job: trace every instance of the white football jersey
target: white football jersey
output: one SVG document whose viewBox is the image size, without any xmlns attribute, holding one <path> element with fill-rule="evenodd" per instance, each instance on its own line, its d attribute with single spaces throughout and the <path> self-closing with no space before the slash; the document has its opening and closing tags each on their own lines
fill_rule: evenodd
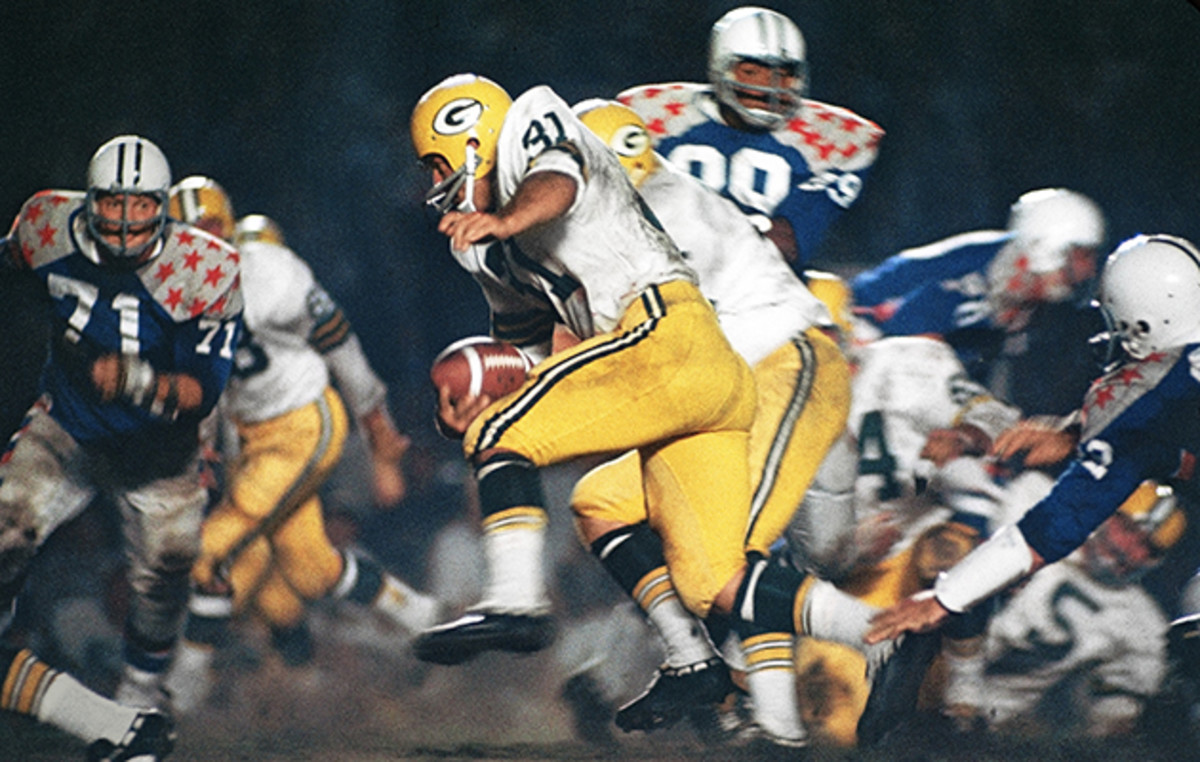
<svg viewBox="0 0 1200 762">
<path fill-rule="evenodd" d="M 649 286 L 677 280 L 697 283 L 696 277 L 666 233 L 653 223 L 615 155 L 573 114 L 569 106 L 549 88 L 538 85 L 518 97 L 510 107 L 499 136 L 497 159 L 497 206 L 507 203 L 526 175 L 550 170 L 571 176 L 578 183 L 574 203 L 563 216 L 522 233 L 501 245 L 481 244 L 453 254 L 461 265 L 481 282 L 494 312 L 523 303 L 553 310 L 580 339 L 613 330 L 629 305 Z"/>
<path fill-rule="evenodd" d="M 695 178 L 660 158 L 660 166 L 641 183 L 640 193 L 698 275 L 702 292 L 716 309 L 722 328 L 733 346 L 752 367 L 791 337 L 817 325 L 832 326 L 832 318 L 824 304 L 811 293 L 783 258 L 776 246 L 763 236 L 740 209 Z"/>
<path fill-rule="evenodd" d="M 969 421 L 993 437 L 1018 420 L 1020 412 L 996 400 L 985 388 L 969 379 L 954 350 L 942 340 L 920 336 L 885 337 L 857 349 L 848 432 L 855 441 L 859 453 L 855 495 L 855 512 L 859 521 L 873 519 L 886 512 L 893 515 L 906 537 L 893 551 L 904 549 L 924 528 L 950 517 L 953 498 L 936 490 L 941 480 L 949 491 L 971 491 L 970 479 L 980 495 L 1000 493 L 976 459 L 958 459 L 947 464 L 945 477 L 919 456 L 931 431 Z M 1001 508 L 997 501 L 990 501 L 989 510 Z"/>
<path fill-rule="evenodd" d="M 1136 713 L 1138 700 L 1156 694 L 1166 673 L 1166 637 L 1168 622 L 1155 600 L 1138 584 L 1110 588 L 1093 580 L 1071 557 L 1042 569 L 1029 580 L 990 621 L 986 644 L 988 666 L 983 694 L 985 717 L 995 725 L 1036 710 L 1047 690 L 1070 677 L 1087 675 L 1093 702 L 1111 696 L 1123 696 Z M 1099 711 L 1085 704 L 1082 714 L 1100 725 L 1114 713 L 1112 707 Z"/>
<path fill-rule="evenodd" d="M 289 248 L 256 240 L 241 245 L 242 286 L 245 297 L 243 340 L 238 345 L 234 373 L 228 385 L 224 402 L 228 414 L 242 422 L 266 421 L 316 401 L 330 383 L 330 363 L 341 354 L 347 354 L 352 362 L 339 361 L 335 366 L 336 380 L 351 409 L 359 416 L 383 400 L 387 390 L 367 364 L 358 343 L 332 299 L 317 282 L 309 266 Z M 335 324 L 341 335 L 330 336 L 325 354 L 314 347 L 314 330 Z"/>
</svg>

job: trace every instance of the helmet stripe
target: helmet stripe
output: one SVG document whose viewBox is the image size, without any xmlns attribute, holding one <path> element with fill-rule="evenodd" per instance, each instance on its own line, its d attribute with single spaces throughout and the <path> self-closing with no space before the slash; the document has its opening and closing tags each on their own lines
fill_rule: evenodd
<svg viewBox="0 0 1200 762">
<path fill-rule="evenodd" d="M 126 147 L 125 143 L 118 144 L 118 152 L 116 166 L 116 179 L 118 187 L 124 187 L 124 182 L 123 173 L 125 161 L 125 151 Z"/>
<path fill-rule="evenodd" d="M 133 171 L 134 170 L 133 187 L 137 187 L 140 183 L 141 179 L 141 172 L 143 149 L 142 141 L 136 141 L 135 145 L 136 147 L 135 151 Z"/>
</svg>

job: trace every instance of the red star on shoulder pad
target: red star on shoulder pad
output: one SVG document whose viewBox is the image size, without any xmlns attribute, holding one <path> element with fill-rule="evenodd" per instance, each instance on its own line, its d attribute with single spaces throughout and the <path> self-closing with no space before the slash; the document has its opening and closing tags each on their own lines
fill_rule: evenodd
<svg viewBox="0 0 1200 762">
<path fill-rule="evenodd" d="M 1167 357 L 1166 353 L 1160 352 L 1153 352 L 1146 357 L 1143 361 L 1148 363 L 1153 362 L 1161 362 Z"/>
<path fill-rule="evenodd" d="M 680 101 L 673 101 L 665 105 L 665 109 L 674 116 L 678 116 L 686 107 L 686 104 Z"/>
<path fill-rule="evenodd" d="M 227 301 L 227 297 L 223 295 L 211 305 L 208 310 L 209 314 L 218 315 L 224 311 Z"/>
<path fill-rule="evenodd" d="M 66 203 L 68 199 L 64 196 L 60 194 L 54 194 L 49 199 L 50 203 L 56 206 Z"/>
<path fill-rule="evenodd" d="M 183 246 L 190 246 L 195 241 L 196 235 L 186 230 L 182 230 L 175 236 L 178 243 Z"/>
<path fill-rule="evenodd" d="M 1108 403 L 1114 400 L 1114 394 L 1111 386 L 1102 386 L 1096 390 L 1094 401 L 1094 404 L 1102 410 Z"/>
<path fill-rule="evenodd" d="M 161 283 L 168 279 L 170 277 L 175 274 L 174 262 L 164 262 L 159 265 L 155 275 L 156 279 Z"/>
<path fill-rule="evenodd" d="M 216 240 L 210 240 L 208 243 L 206 248 L 213 250 L 218 250 L 222 248 L 222 244 Z"/>
<path fill-rule="evenodd" d="M 40 241 L 41 245 L 45 246 L 53 244 L 55 236 L 57 232 L 57 228 L 51 228 L 48 223 L 37 231 L 40 237 Z"/>
<path fill-rule="evenodd" d="M 1136 367 L 1124 367 L 1118 375 L 1119 380 L 1126 385 L 1130 385 L 1135 380 L 1143 378 L 1141 373 Z"/>
<path fill-rule="evenodd" d="M 203 258 L 198 251 L 194 250 L 184 257 L 185 261 L 184 267 L 198 273 L 198 264 Z"/>
<path fill-rule="evenodd" d="M 182 303 L 182 288 L 168 288 L 168 297 L 164 300 L 164 304 L 173 311 L 175 309 Z"/>
<path fill-rule="evenodd" d="M 40 202 L 35 202 L 29 206 L 25 216 L 29 223 L 35 225 L 44 212 Z"/>
<path fill-rule="evenodd" d="M 220 281 L 225 275 L 219 264 L 214 267 L 206 269 L 205 284 L 213 285 L 211 286 L 216 289 Z"/>
<path fill-rule="evenodd" d="M 665 134 L 666 132 L 665 124 L 662 119 L 654 119 L 647 123 L 646 127 L 649 132 L 660 134 Z"/>
<path fill-rule="evenodd" d="M 229 250 L 226 255 L 226 259 L 234 262 L 235 264 L 240 263 L 240 256 L 239 252 L 233 250 Z"/>
<path fill-rule="evenodd" d="M 197 297 L 192 303 L 189 308 L 190 316 L 195 317 L 203 313 L 208 305 L 207 301 Z"/>
<path fill-rule="evenodd" d="M 663 92 L 662 88 L 647 88 L 643 91 L 643 95 L 647 98 L 654 98 Z"/>
</svg>

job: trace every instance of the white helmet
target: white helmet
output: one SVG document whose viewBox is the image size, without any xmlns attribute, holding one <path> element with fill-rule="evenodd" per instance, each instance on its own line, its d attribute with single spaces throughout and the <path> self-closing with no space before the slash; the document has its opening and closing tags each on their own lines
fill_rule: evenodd
<svg viewBox="0 0 1200 762">
<path fill-rule="evenodd" d="M 1085 195 L 1065 188 L 1044 188 L 1030 191 L 1020 196 L 1010 209 L 1008 229 L 1013 235 L 1017 246 L 1027 258 L 1030 271 L 1037 273 L 1055 272 L 1067 265 L 1070 252 L 1074 247 L 1096 249 L 1103 244 L 1105 236 L 1105 218 L 1098 205 Z"/>
<path fill-rule="evenodd" d="M 164 154 L 153 142 L 136 135 L 121 135 L 110 140 L 97 149 L 88 166 L 85 214 L 89 231 L 97 243 L 109 256 L 118 261 L 130 262 L 137 261 L 145 251 L 156 244 L 165 226 L 171 178 L 170 167 Z M 152 196 L 159 201 L 158 215 L 148 222 L 154 226 L 154 235 L 146 242 L 133 247 L 127 246 L 125 242 L 133 230 L 146 227 L 147 222 L 126 219 L 123 215 L 121 220 L 107 220 L 108 226 L 119 223 L 120 243 L 115 245 L 105 241 L 97 225 L 98 216 L 95 204 L 98 196 L 123 194 Z"/>
<path fill-rule="evenodd" d="M 1110 341 L 1118 341 L 1130 356 L 1141 360 L 1150 354 L 1200 340 L 1200 252 L 1192 242 L 1175 236 L 1158 234 L 1137 236 L 1122 243 L 1107 259 L 1101 279 L 1098 302 L 1108 324 Z"/>
<path fill-rule="evenodd" d="M 777 12 L 759 7 L 746 6 L 729 11 L 714 24 L 710 35 L 709 78 L 719 100 L 752 126 L 764 129 L 775 129 L 781 126 L 798 111 L 808 83 L 804 39 L 798 27 L 787 17 Z M 732 71 L 737 62 L 749 60 L 777 69 L 793 78 L 789 88 L 776 76 L 772 78 L 772 86 L 758 86 L 741 83 L 734 78 Z M 740 103 L 737 97 L 738 90 L 760 94 L 768 98 L 769 108 L 751 108 Z"/>
</svg>

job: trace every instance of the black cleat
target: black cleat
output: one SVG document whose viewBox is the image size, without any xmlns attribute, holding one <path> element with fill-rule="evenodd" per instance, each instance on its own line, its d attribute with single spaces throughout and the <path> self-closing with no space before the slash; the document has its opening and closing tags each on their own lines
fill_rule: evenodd
<svg viewBox="0 0 1200 762">
<path fill-rule="evenodd" d="M 893 653 L 871 676 L 871 688 L 867 703 L 857 725 L 858 744 L 862 747 L 878 746 L 888 734 L 916 715 L 918 694 L 930 665 L 941 649 L 942 635 L 940 631 L 918 634 L 908 633 L 898 640 Z"/>
<path fill-rule="evenodd" d="M 152 710 L 139 713 L 122 739 L 116 744 L 106 739 L 101 739 L 94 742 L 87 748 L 87 762 L 123 762 L 127 760 L 151 760 L 159 762 L 167 757 L 174 747 L 175 737 L 174 723 L 168 716 L 157 711 Z"/>
<path fill-rule="evenodd" d="M 615 718 L 616 725 L 627 733 L 636 730 L 651 731 L 672 726 L 697 708 L 720 703 L 737 690 L 730 677 L 729 670 L 723 659 L 716 658 L 679 668 L 660 667 L 648 687 L 642 694 L 619 709 Z"/>
<path fill-rule="evenodd" d="M 414 640 L 413 647 L 417 659 L 438 664 L 451 665 L 462 663 L 483 652 L 495 650 L 523 653 L 531 653 L 544 649 L 553 642 L 556 634 L 556 627 L 553 617 L 547 615 L 470 612 L 456 620 L 442 624 L 425 631 Z"/>
</svg>

